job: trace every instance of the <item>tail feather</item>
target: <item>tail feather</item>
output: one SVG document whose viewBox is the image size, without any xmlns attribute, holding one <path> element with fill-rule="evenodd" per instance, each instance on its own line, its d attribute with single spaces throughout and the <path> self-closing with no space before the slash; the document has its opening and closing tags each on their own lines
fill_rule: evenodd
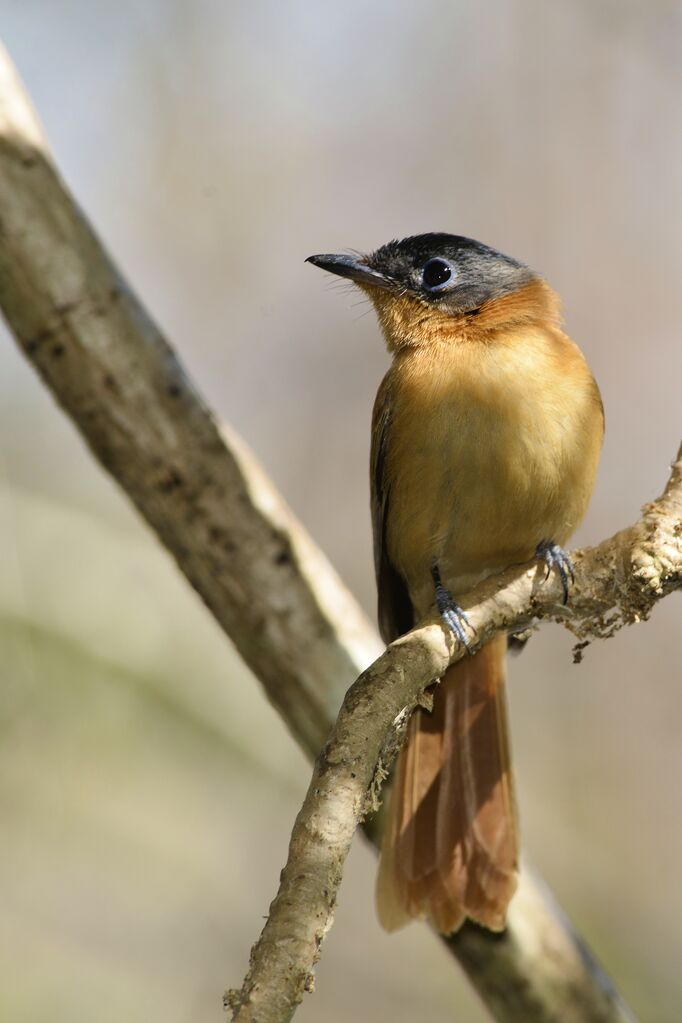
<svg viewBox="0 0 682 1023">
<path fill-rule="evenodd" d="M 409 723 L 407 739 L 398 761 L 384 839 L 377 888 L 379 920 L 387 930 L 395 930 L 414 917 L 427 917 L 441 933 L 452 933 L 468 917 L 493 930 L 503 930 L 507 907 L 516 886 L 518 855 L 517 824 L 509 750 L 505 687 L 505 637 L 497 637 L 471 658 L 466 658 L 450 668 L 435 691 L 433 712 L 417 710 Z"/>
</svg>

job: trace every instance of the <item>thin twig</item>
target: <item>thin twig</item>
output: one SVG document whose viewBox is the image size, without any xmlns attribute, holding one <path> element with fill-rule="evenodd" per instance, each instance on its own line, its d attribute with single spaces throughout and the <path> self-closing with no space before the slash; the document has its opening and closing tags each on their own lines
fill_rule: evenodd
<svg viewBox="0 0 682 1023">
<path fill-rule="evenodd" d="M 283 1023 L 291 1018 L 299 1001 L 309 987 L 322 942 L 331 925 L 344 863 L 355 831 L 366 811 L 369 791 L 375 796 L 387 766 L 385 748 L 395 720 L 405 707 L 414 708 L 425 688 L 442 676 L 448 665 L 465 655 L 464 647 L 451 643 L 441 623 L 422 624 L 392 644 L 358 679 L 347 694 L 331 735 L 316 762 L 311 783 L 292 833 L 287 864 L 282 873 L 279 891 L 259 940 L 252 952 L 250 970 L 240 991 L 229 991 L 227 1000 L 238 1023 Z M 512 569 L 487 582 L 462 602 L 473 627 L 477 648 L 499 630 L 506 630 L 535 617 L 562 618 L 586 638 L 613 634 L 615 622 L 632 622 L 646 617 L 654 603 L 666 593 L 682 586 L 682 446 L 663 497 L 646 507 L 644 516 L 636 525 L 595 547 L 576 552 L 570 607 L 563 607 L 563 588 L 557 573 L 545 580 L 545 567 L 538 564 Z M 500 984 L 507 1000 L 512 993 Z M 379 764 L 383 765 L 378 781 L 375 773 Z"/>
</svg>

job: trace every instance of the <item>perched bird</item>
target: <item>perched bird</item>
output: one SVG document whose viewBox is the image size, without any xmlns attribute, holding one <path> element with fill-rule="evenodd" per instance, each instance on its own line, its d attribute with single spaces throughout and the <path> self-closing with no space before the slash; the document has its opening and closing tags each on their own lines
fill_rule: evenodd
<svg viewBox="0 0 682 1023">
<path fill-rule="evenodd" d="M 561 329 L 558 296 L 537 273 L 524 264 L 474 240 L 444 233 L 430 233 L 390 242 L 368 256 L 314 255 L 308 261 L 359 286 L 372 300 L 393 362 L 377 393 L 372 422 L 371 495 L 379 623 L 383 639 L 390 643 L 436 609 L 459 642 L 468 644 L 469 625 L 457 598 L 487 577 L 536 556 L 558 571 L 567 597 L 571 566 L 563 546 L 584 516 L 593 486 L 603 437 L 603 411 L 599 390 L 579 349 Z M 479 651 L 450 667 L 433 693 L 433 709 L 414 711 L 396 769 L 377 883 L 378 914 L 385 929 L 394 930 L 415 917 L 426 917 L 441 933 L 453 933 L 467 917 L 496 932 L 504 928 L 508 905 L 517 883 L 519 845 L 505 693 L 506 636 L 498 635 Z"/>
</svg>

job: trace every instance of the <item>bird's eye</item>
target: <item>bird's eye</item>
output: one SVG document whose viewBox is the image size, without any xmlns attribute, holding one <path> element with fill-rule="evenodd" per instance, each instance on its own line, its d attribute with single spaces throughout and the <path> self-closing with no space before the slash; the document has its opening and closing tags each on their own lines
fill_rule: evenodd
<svg viewBox="0 0 682 1023">
<path fill-rule="evenodd" d="M 431 258 L 424 266 L 422 272 L 422 283 L 425 289 L 431 291 L 439 291 L 443 289 L 453 277 L 453 269 L 449 262 L 441 258 Z"/>
</svg>

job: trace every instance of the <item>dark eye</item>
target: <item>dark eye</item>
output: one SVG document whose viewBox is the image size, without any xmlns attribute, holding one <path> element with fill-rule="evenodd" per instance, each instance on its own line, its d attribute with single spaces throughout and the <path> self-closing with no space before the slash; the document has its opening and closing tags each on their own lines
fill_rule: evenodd
<svg viewBox="0 0 682 1023">
<path fill-rule="evenodd" d="M 424 265 L 422 273 L 422 284 L 427 290 L 434 291 L 440 290 L 453 278 L 453 268 L 447 261 L 441 258 L 432 258 Z"/>
</svg>

